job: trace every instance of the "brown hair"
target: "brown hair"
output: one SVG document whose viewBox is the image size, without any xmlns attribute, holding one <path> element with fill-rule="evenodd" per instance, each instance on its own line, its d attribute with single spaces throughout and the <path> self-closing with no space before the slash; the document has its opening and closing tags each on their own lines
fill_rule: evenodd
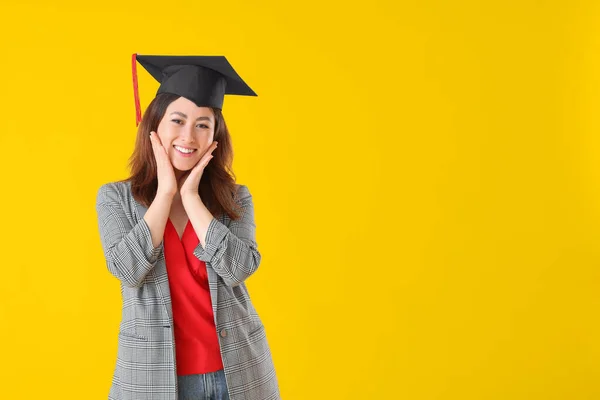
<svg viewBox="0 0 600 400">
<path fill-rule="evenodd" d="M 233 154 L 232 141 L 221 110 L 216 108 L 212 108 L 215 118 L 214 140 L 218 142 L 218 146 L 212 153 L 213 157 L 205 168 L 200 182 L 198 192 L 203 202 L 214 217 L 227 213 L 231 219 L 237 219 L 241 216 L 235 210 L 238 206 L 235 200 L 236 189 L 235 174 L 232 169 Z M 134 151 L 129 160 L 128 164 L 131 171 L 131 176 L 119 182 L 131 182 L 131 189 L 133 197 L 144 206 L 149 207 L 155 197 L 158 186 L 157 167 L 149 135 L 151 131 L 157 131 L 158 126 L 164 115 L 169 104 L 179 98 L 179 95 L 168 93 L 160 93 L 150 102 L 138 127 Z"/>
</svg>

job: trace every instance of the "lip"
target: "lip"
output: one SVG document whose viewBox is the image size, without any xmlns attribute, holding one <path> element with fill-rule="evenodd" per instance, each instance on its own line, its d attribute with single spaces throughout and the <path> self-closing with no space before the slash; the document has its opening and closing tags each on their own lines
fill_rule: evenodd
<svg viewBox="0 0 600 400">
<path fill-rule="evenodd" d="M 174 146 L 173 147 L 180 156 L 188 158 L 193 156 L 194 155 L 197 150 L 198 149 L 194 149 L 195 151 L 191 153 L 183 153 L 180 151 Z M 177 146 L 187 149 L 192 149 L 182 146 Z"/>
<path fill-rule="evenodd" d="M 196 148 L 190 148 L 185 146 L 179 145 L 173 145 L 174 148 L 175 146 L 190 150 L 196 150 Z"/>
</svg>

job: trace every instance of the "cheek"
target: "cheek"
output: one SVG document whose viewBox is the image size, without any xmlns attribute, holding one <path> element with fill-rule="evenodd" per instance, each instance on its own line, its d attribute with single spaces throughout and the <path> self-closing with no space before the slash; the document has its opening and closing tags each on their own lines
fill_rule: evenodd
<svg viewBox="0 0 600 400">
<path fill-rule="evenodd" d="M 196 135 L 195 140 L 199 147 L 204 148 L 208 147 L 214 140 L 214 136 L 212 132 L 208 132 L 204 131 L 206 132 L 201 132 Z"/>
<path fill-rule="evenodd" d="M 160 135 L 159 133 L 159 137 L 162 145 L 165 149 L 168 153 L 169 151 L 170 145 L 167 137 L 164 134 Z"/>
<path fill-rule="evenodd" d="M 161 121 L 158 126 L 157 128 L 158 134 L 162 141 L 163 140 L 169 140 L 169 138 L 173 136 L 173 128 L 169 121 Z"/>
<path fill-rule="evenodd" d="M 164 147 L 167 148 L 172 140 L 173 135 L 169 127 L 165 126 L 160 126 L 160 124 L 157 130 L 158 130 L 158 135 Z"/>
</svg>

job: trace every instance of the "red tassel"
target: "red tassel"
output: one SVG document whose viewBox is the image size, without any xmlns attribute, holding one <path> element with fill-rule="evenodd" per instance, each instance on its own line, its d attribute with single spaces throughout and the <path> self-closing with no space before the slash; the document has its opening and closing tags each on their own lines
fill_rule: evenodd
<svg viewBox="0 0 600 400">
<path fill-rule="evenodd" d="M 139 96 L 138 90 L 137 69 L 136 53 L 133 53 L 132 58 L 132 68 L 133 82 L 134 96 L 136 111 L 136 128 L 141 120 L 141 112 Z"/>
</svg>

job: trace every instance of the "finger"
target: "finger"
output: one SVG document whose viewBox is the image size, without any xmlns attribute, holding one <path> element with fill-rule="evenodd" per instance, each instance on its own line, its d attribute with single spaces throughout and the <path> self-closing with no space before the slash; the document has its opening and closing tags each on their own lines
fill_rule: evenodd
<svg viewBox="0 0 600 400">
<path fill-rule="evenodd" d="M 158 135 L 155 131 L 151 131 L 150 135 L 151 135 L 152 139 L 153 137 L 154 139 L 157 143 L 158 144 L 162 145 L 162 143 L 159 136 Z"/>
<path fill-rule="evenodd" d="M 161 152 L 160 146 L 157 141 L 156 136 L 154 132 L 150 132 L 150 138 L 153 151 L 153 153 L 158 164 L 164 163 L 163 158 Z"/>
<path fill-rule="evenodd" d="M 164 157 L 168 157 L 166 149 L 164 147 L 160 141 L 160 139 L 156 133 L 156 132 L 152 131 L 150 134 L 151 142 L 156 156 L 161 158 L 161 160 L 164 160 Z"/>
<path fill-rule="evenodd" d="M 204 157 L 197 163 L 193 169 L 202 171 L 208 164 L 208 163 L 213 156 L 207 156 L 209 157 Z"/>
<path fill-rule="evenodd" d="M 152 146 L 155 151 L 157 150 L 157 147 L 158 143 L 154 132 L 152 131 L 149 136 L 150 136 L 150 139 Z"/>
<path fill-rule="evenodd" d="M 208 162 L 210 159 L 214 157 L 210 152 L 206 152 L 203 156 L 200 161 L 200 165 L 201 164 L 205 166 Z"/>
<path fill-rule="evenodd" d="M 210 146 L 206 149 L 204 154 L 202 155 L 204 156 L 212 153 L 217 147 L 218 142 L 212 142 Z"/>
<path fill-rule="evenodd" d="M 214 142 L 211 145 L 205 152 L 202 159 L 204 159 L 204 157 L 208 157 L 212 158 L 213 157 L 212 155 L 213 151 L 217 148 L 216 142 Z"/>
<path fill-rule="evenodd" d="M 158 152 L 156 140 L 154 137 L 153 131 L 152 133 L 151 131 L 149 136 L 153 152 L 156 158 L 157 157 L 159 156 L 157 154 Z"/>
</svg>

